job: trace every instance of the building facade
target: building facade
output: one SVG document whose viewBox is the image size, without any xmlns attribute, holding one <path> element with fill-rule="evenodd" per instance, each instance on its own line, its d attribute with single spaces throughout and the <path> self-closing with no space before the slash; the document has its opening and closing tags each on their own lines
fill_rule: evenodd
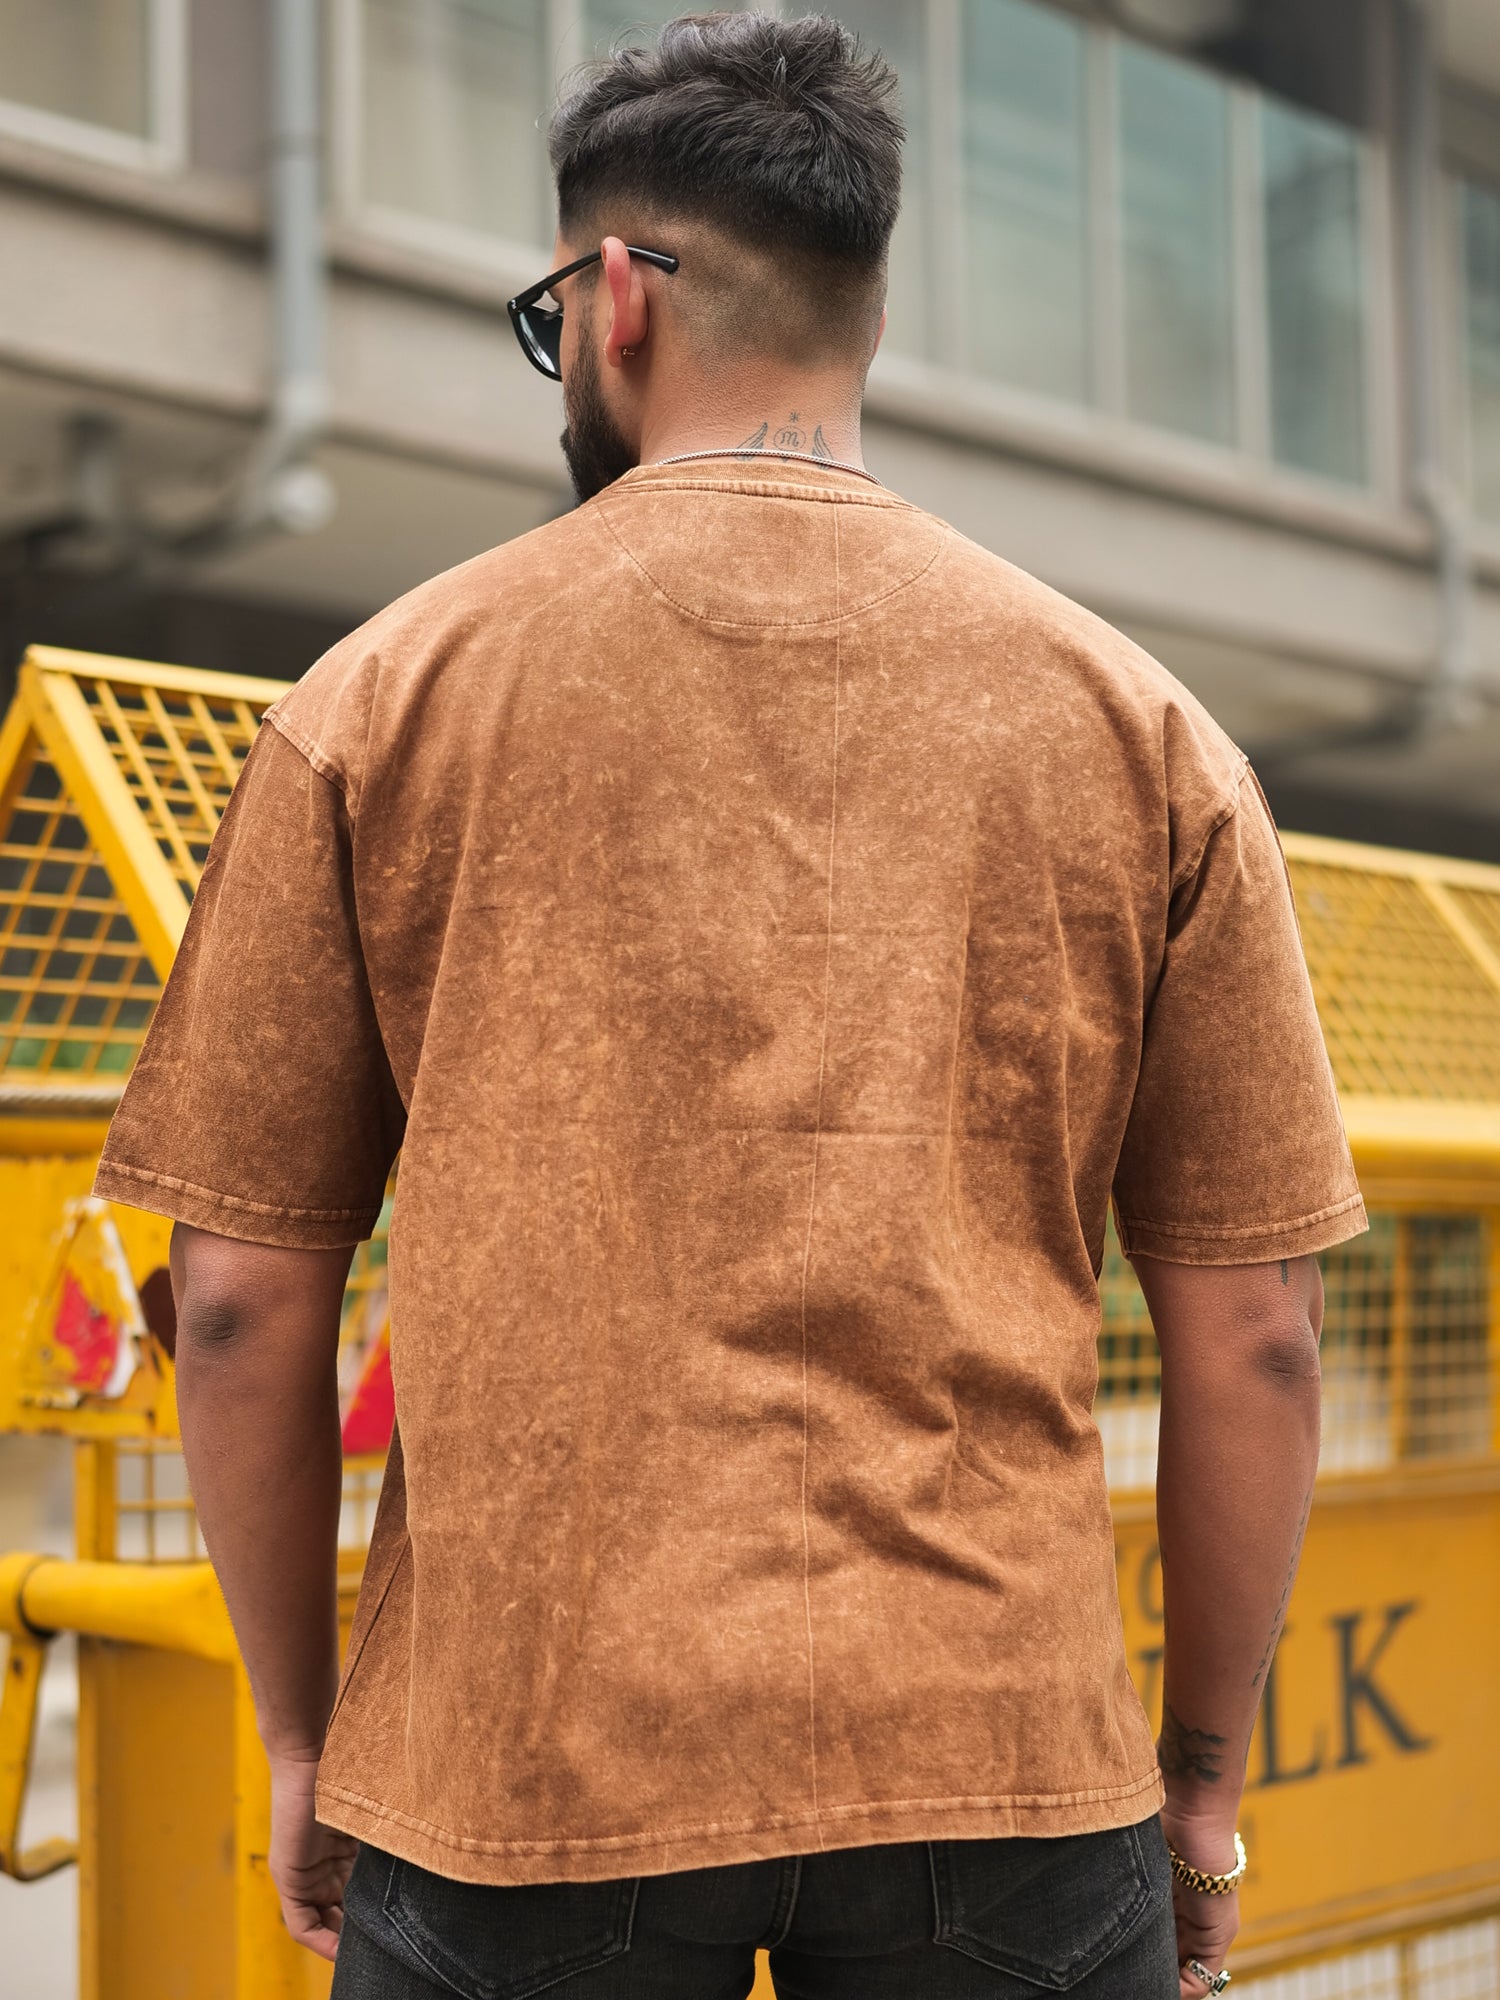
<svg viewBox="0 0 1500 2000">
<path fill-rule="evenodd" d="M 1284 825 L 1500 859 L 1500 7 L 1483 0 L 846 0 L 836 11 L 899 66 L 910 133 L 906 205 L 893 254 L 888 335 L 870 379 L 866 458 L 884 481 L 1127 629 L 1190 685 L 1256 758 Z M 504 299 L 548 268 L 552 232 L 543 125 L 560 76 L 649 15 L 618 0 L 0 0 L 0 677 L 33 639 L 294 677 L 351 624 L 421 579 L 567 507 L 558 393 L 525 365 L 505 323 Z"/>
</svg>

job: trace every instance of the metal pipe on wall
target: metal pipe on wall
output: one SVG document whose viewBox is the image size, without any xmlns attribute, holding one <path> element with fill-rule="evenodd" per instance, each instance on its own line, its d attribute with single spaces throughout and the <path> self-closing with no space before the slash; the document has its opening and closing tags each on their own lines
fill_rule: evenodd
<svg viewBox="0 0 1500 2000">
<path fill-rule="evenodd" d="M 1443 419 L 1443 332 L 1437 247 L 1440 188 L 1435 25 L 1429 0 L 1401 0 L 1398 12 L 1400 98 L 1398 140 L 1402 203 L 1406 215 L 1403 295 L 1405 307 L 1412 496 L 1433 524 L 1440 607 L 1440 635 L 1435 676 L 1420 698 L 1419 728 L 1447 727 L 1472 719 L 1471 597 L 1472 564 L 1466 507 L 1448 468 Z"/>
<path fill-rule="evenodd" d="M 1410 500 L 1431 523 L 1438 604 L 1438 644 L 1430 677 L 1357 723 L 1336 724 L 1246 746 L 1262 774 L 1273 775 L 1313 757 L 1416 746 L 1434 734 L 1470 726 L 1483 711 L 1475 681 L 1472 636 L 1473 563 L 1468 506 L 1450 467 L 1452 455 L 1446 448 L 1443 290 L 1439 255 L 1441 183 L 1436 30 L 1432 0 L 1390 0 L 1396 79 L 1392 141 L 1393 189 L 1402 223 L 1398 307 L 1402 322 L 1406 419 L 1406 485 Z"/>
<path fill-rule="evenodd" d="M 327 418 L 327 271 L 323 213 L 322 10 L 311 0 L 270 0 L 268 14 L 267 223 L 271 338 L 269 407 L 234 490 L 209 518 L 183 532 L 164 533 L 126 506 L 119 471 L 119 437 L 113 420 L 87 411 L 74 420 L 69 439 L 72 493 L 63 510 L 25 531 L 32 552 L 56 548 L 89 555 L 110 574 L 138 575 L 144 563 L 215 555 L 266 532 L 309 534 L 325 525 L 337 504 L 332 481 L 311 459 Z"/>
<path fill-rule="evenodd" d="M 273 375 L 270 416 L 253 452 L 240 498 L 227 530 L 232 538 L 272 527 L 306 533 L 324 524 L 334 508 L 334 492 L 327 475 L 309 461 L 327 416 L 327 283 L 322 192 L 321 10 L 308 0 L 273 0 L 270 8 L 268 182 Z"/>
</svg>

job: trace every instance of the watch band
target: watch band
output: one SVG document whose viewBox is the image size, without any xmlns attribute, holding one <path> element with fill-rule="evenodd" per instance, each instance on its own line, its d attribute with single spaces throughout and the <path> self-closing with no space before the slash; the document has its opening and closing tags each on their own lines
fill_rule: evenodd
<svg viewBox="0 0 1500 2000">
<path fill-rule="evenodd" d="M 1167 1849 L 1173 1875 L 1186 1886 L 1198 1892 L 1213 1895 L 1228 1895 L 1236 1889 L 1246 1870 L 1247 1858 L 1241 1837 L 1236 1830 L 1234 1837 L 1236 1865 L 1231 1871 L 1216 1874 L 1196 1868 L 1183 1859 L 1168 1841 Z"/>
</svg>

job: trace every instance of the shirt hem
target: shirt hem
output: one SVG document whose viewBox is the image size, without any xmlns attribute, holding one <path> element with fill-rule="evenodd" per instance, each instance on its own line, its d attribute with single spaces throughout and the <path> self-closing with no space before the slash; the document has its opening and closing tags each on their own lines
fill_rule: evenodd
<svg viewBox="0 0 1500 2000">
<path fill-rule="evenodd" d="M 1358 1191 L 1338 1203 L 1283 1223 L 1226 1226 L 1182 1225 L 1116 1216 L 1121 1245 L 1126 1255 L 1146 1254 L 1181 1263 L 1197 1265 L 1229 1265 L 1277 1261 L 1326 1249 L 1362 1233 L 1369 1226 L 1362 1195 Z"/>
<path fill-rule="evenodd" d="M 1166 1795 L 1156 1766 L 1125 1785 L 1057 1795 L 1004 1795 L 853 1803 L 742 1821 L 713 1822 L 635 1833 L 594 1837 L 490 1841 L 457 1834 L 325 1780 L 317 1785 L 319 1821 L 447 1878 L 500 1887 L 548 1882 L 611 1880 L 625 1876 L 662 1874 L 826 1850 L 947 1838 L 1060 1837 L 1135 1824 L 1160 1810 Z"/>
<path fill-rule="evenodd" d="M 284 1208 L 249 1201 L 170 1176 L 115 1161 L 101 1161 L 93 1181 L 93 1194 L 216 1234 L 277 1247 L 318 1249 L 352 1247 L 368 1237 L 379 1218 L 380 1206 L 361 1210 Z"/>
</svg>

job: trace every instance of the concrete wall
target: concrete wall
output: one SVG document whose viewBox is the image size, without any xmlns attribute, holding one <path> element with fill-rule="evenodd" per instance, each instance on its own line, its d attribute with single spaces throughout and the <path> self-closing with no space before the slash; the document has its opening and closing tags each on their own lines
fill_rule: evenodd
<svg viewBox="0 0 1500 2000">
<path fill-rule="evenodd" d="M 1390 408 L 1373 492 L 1348 494 L 1084 413 L 1051 409 L 884 354 L 871 377 L 867 455 L 876 474 L 981 542 L 1125 626 L 1201 694 L 1239 738 L 1253 745 L 1369 716 L 1437 671 L 1442 629 L 1430 525 L 1404 496 L 1398 327 L 1375 358 Z M 25 553 L 24 534 L 66 503 L 68 420 L 92 410 L 117 425 L 130 504 L 178 528 L 208 516 L 232 488 L 265 407 L 269 375 L 264 225 L 258 188 L 262 104 L 259 11 L 238 0 L 194 0 L 187 164 L 169 175 L 130 172 L 0 136 L 0 536 Z M 151 621 L 196 639 L 208 664 L 223 663 L 248 606 L 260 607 L 251 663 L 284 674 L 401 588 L 545 519 L 569 502 L 557 443 L 559 396 L 520 359 L 504 316 L 504 298 L 537 270 L 469 264 L 390 240 L 336 211 L 330 224 L 330 423 L 320 459 L 338 486 L 339 511 L 318 534 L 269 537 L 211 560 L 157 563 L 144 574 L 45 574 L 45 563 L 13 559 L 0 598 L 5 671 L 26 638 L 97 643 Z M 1468 815 L 1500 852 L 1500 532 L 1478 537 L 1469 638 L 1482 704 L 1470 730 L 1392 752 L 1306 759 L 1277 781 L 1327 803 Z M 1500 123 L 1480 85 L 1458 78 L 1451 117 L 1469 155 Z"/>
</svg>

